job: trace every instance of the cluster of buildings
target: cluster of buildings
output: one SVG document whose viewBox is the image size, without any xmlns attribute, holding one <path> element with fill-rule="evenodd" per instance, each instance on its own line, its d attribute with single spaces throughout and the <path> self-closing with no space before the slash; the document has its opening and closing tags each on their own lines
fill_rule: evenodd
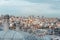
<svg viewBox="0 0 60 40">
<path fill-rule="evenodd" d="M 38 29 L 48 29 L 46 28 L 51 29 L 55 28 L 60 27 L 60 19 L 56 18 L 51 18 L 41 17 L 37 16 L 37 17 L 32 16 L 24 17 L 26 16 L 22 17 L 10 16 L 9 17 L 8 21 L 9 23 L 9 29 L 14 30 L 15 30 L 17 26 L 17 30 L 20 30 L 28 32 L 33 32 Z M 1 16 L 0 19 L 0 25 L 3 24 L 4 21 L 3 21 L 5 17 L 6 16 L 7 16 L 9 15 L 5 15 L 3 16 Z"/>
</svg>

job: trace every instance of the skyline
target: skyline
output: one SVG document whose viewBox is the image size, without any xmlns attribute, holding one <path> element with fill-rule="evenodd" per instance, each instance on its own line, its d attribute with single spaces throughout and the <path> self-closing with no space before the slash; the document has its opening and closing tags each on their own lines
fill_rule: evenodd
<svg viewBox="0 0 60 40">
<path fill-rule="evenodd" d="M 60 0 L 0 0 L 0 14 L 8 14 L 18 16 L 24 16 L 33 15 L 37 15 L 49 17 L 60 17 Z"/>
</svg>

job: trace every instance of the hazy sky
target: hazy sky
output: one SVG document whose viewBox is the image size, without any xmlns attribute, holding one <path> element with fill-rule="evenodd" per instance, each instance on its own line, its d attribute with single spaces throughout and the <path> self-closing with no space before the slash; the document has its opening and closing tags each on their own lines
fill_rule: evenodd
<svg viewBox="0 0 60 40">
<path fill-rule="evenodd" d="M 26 15 L 24 16 L 31 15 L 43 15 L 48 17 L 52 17 L 50 16 L 55 17 L 60 17 L 60 0 L 0 0 L 0 14 L 9 14 L 19 16 L 21 16 Z"/>
</svg>

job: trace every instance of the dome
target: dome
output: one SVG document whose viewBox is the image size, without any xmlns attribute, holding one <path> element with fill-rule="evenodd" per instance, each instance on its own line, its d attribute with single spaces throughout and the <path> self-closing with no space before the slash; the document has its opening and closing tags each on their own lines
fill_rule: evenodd
<svg viewBox="0 0 60 40">
<path fill-rule="evenodd" d="M 29 34 L 21 31 L 22 32 L 18 32 L 10 30 L 6 32 L 2 31 L 0 31 L 0 40 L 38 40 L 36 37 Z"/>
<path fill-rule="evenodd" d="M 46 40 L 50 40 L 50 37 L 49 36 L 45 36 L 42 38 L 36 36 L 28 33 L 27 32 L 19 31 L 20 32 L 12 30 L 4 31 L 3 30 L 2 26 L 1 28 L 0 26 L 1 31 L 0 29 L 0 40 L 44 40 L 44 39 Z"/>
<path fill-rule="evenodd" d="M 18 32 L 10 30 L 6 32 L 2 31 L 0 31 L 0 40 L 45 40 L 43 39 L 48 40 L 50 40 L 50 37 L 46 36 L 42 38 L 37 37 L 28 33 L 22 32 L 23 31 Z"/>
</svg>

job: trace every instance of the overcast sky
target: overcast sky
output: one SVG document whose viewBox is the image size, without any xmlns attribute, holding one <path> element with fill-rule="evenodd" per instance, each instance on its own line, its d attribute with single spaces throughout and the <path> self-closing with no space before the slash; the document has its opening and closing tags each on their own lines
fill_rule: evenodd
<svg viewBox="0 0 60 40">
<path fill-rule="evenodd" d="M 51 17 L 60 17 L 60 0 L 0 0 L 0 14 L 9 14 L 19 16 L 23 16 L 26 15 L 24 16 L 33 15 L 37 15 Z"/>
</svg>

